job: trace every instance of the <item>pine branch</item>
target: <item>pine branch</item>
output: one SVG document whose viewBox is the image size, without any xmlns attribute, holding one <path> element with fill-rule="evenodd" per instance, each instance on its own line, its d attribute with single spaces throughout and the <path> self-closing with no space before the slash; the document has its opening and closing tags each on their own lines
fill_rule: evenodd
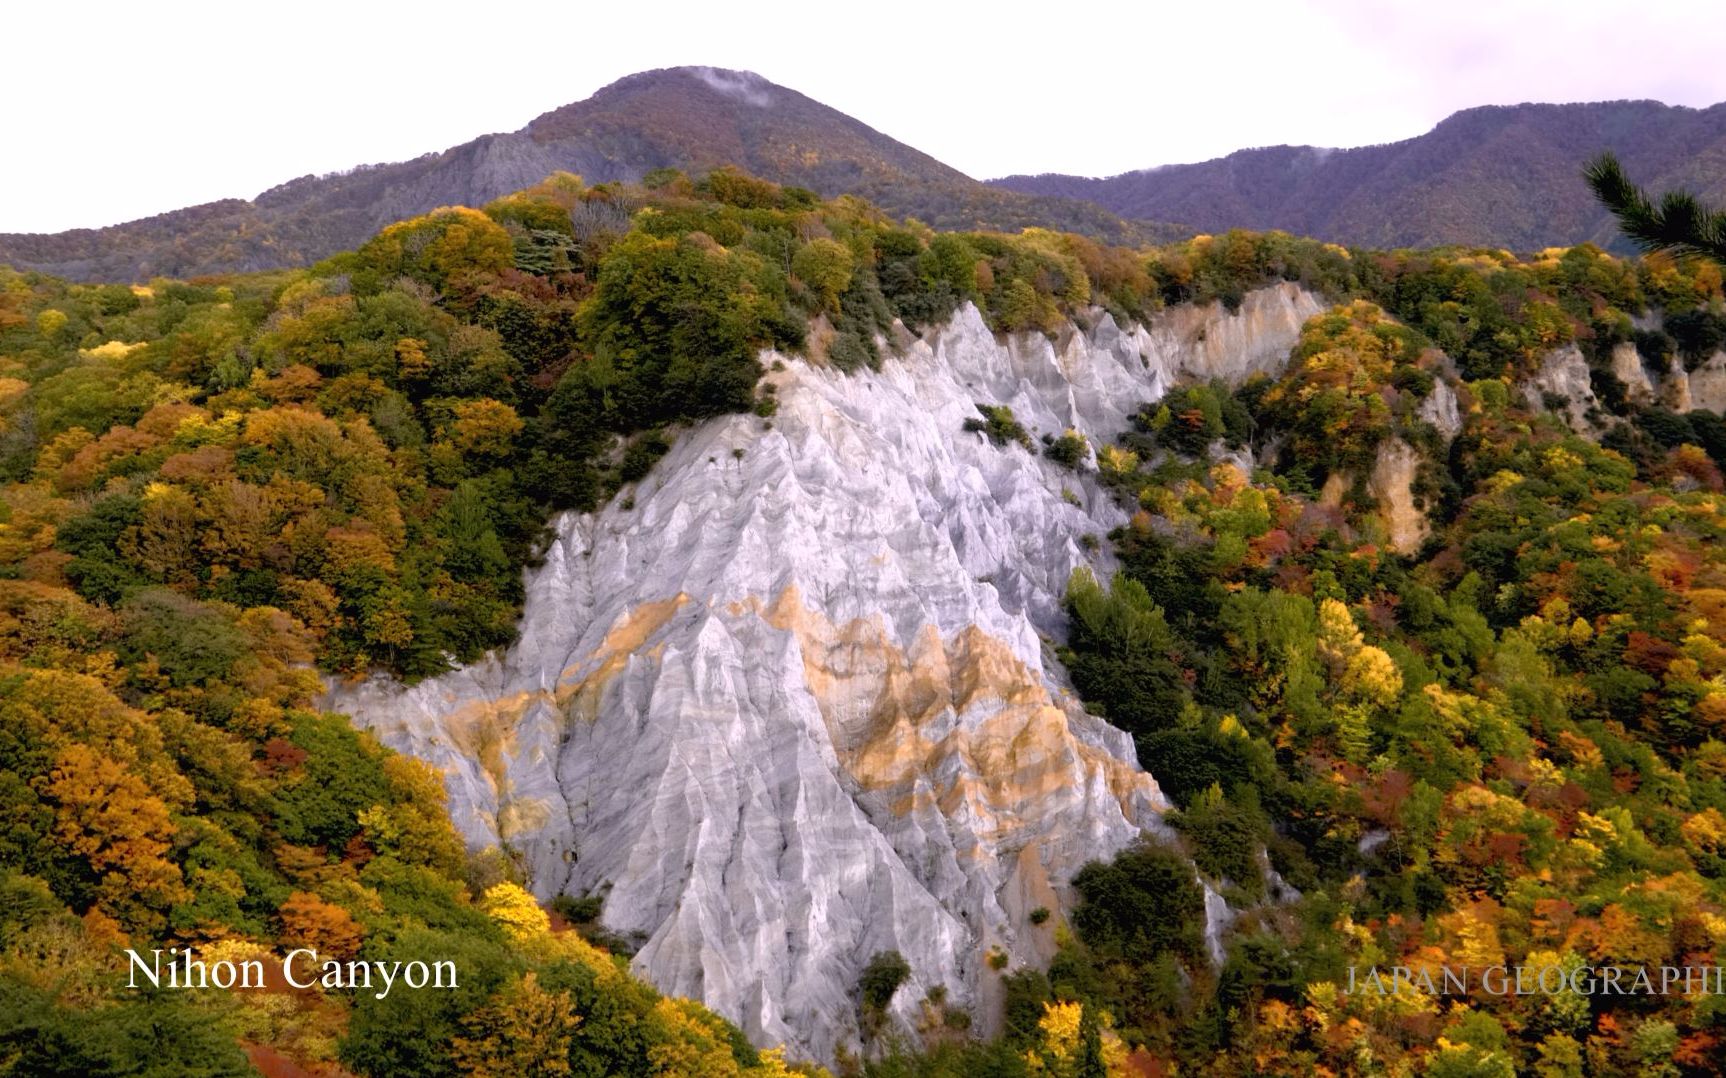
<svg viewBox="0 0 1726 1078">
<path fill-rule="evenodd" d="M 1613 153 L 1603 153 L 1587 165 L 1584 176 L 1596 197 L 1616 218 L 1621 232 L 1646 252 L 1669 251 L 1684 257 L 1706 257 L 1726 266 L 1726 211 L 1712 210 L 1690 193 L 1681 191 L 1667 192 L 1656 205 L 1646 193 L 1631 183 Z"/>
</svg>

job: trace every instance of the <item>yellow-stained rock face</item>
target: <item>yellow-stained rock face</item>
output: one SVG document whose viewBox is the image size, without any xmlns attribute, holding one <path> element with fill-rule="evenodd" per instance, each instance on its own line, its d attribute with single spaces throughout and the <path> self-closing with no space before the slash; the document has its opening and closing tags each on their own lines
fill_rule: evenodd
<svg viewBox="0 0 1726 1078">
<path fill-rule="evenodd" d="M 983 824 L 977 835 L 995 845 L 1008 845 L 1027 817 L 1040 817 L 1047 800 L 1101 781 L 1131 817 L 1134 798 L 1160 798 L 1151 776 L 1077 739 L 1070 725 L 1076 702 L 1053 697 L 1036 672 L 1028 668 L 1006 644 L 973 625 L 943 642 L 933 626 L 925 626 L 909 649 L 894 644 L 879 618 L 857 619 L 839 626 L 807 607 L 793 585 L 759 610 L 770 625 L 795 635 L 802 651 L 805 681 L 821 709 L 844 772 L 860 789 L 880 793 L 895 814 L 906 815 L 931 806 L 946 816 L 963 816 Z"/>
<path fill-rule="evenodd" d="M 1381 447 L 1369 480 L 1369 489 L 1378 503 L 1392 549 L 1403 555 L 1417 551 L 1431 530 L 1424 512 L 1414 505 L 1412 489 L 1420 464 L 1420 456 L 1412 447 L 1399 439 L 1393 439 Z"/>
<path fill-rule="evenodd" d="M 565 669 L 552 701 L 571 718 L 592 721 L 598 714 L 599 698 L 606 684 L 622 669 L 629 659 L 689 601 L 689 595 L 679 593 L 673 597 L 644 603 L 627 611 L 614 623 L 598 649 L 585 662 Z M 567 679 L 578 675 L 580 679 L 570 683 Z"/>
<path fill-rule="evenodd" d="M 468 757 L 478 761 L 500 792 L 505 785 L 505 755 L 514 753 L 513 734 L 516 723 L 527 708 L 543 695 L 534 693 L 516 693 L 499 699 L 472 701 L 451 712 L 445 724 L 445 729 L 452 744 Z"/>
<path fill-rule="evenodd" d="M 496 798 L 499 835 L 505 838 L 539 831 L 550 819 L 551 809 L 543 799 L 515 795 L 510 778 L 510 761 L 520 752 L 515 733 L 526 716 L 536 707 L 552 707 L 571 719 L 591 721 L 597 713 L 600 695 L 609 681 L 690 599 L 682 593 L 669 598 L 648 602 L 627 611 L 617 619 L 599 647 L 582 662 L 566 668 L 556 689 L 519 692 L 498 697 L 470 700 L 450 711 L 443 725 L 451 744 L 466 758 L 477 761 Z"/>
<path fill-rule="evenodd" d="M 762 355 L 780 405 L 770 425 L 754 415 L 721 416 L 685 431 L 651 473 L 603 510 L 560 517 L 556 537 L 529 576 L 519 641 L 477 664 L 407 688 L 376 679 L 343 688 L 330 699 L 393 746 L 443 767 L 453 819 L 476 848 L 507 842 L 535 895 L 602 895 L 607 929 L 641 938 L 633 966 L 667 995 L 698 996 L 762 1043 L 822 1061 L 857 1049 L 855 985 L 872 954 L 895 949 L 911 964 L 911 981 L 890 1010 L 897 1030 L 914 1039 L 919 1000 L 937 985 L 989 1035 L 1000 1014 L 1002 977 L 985 956 L 1004 955 L 1012 967 L 1046 963 L 1078 870 L 1163 827 L 1164 798 L 1136 761 L 1131 737 L 1079 709 L 1041 643 L 1062 633 L 1064 588 L 1076 568 L 1107 571 L 1095 540 L 1127 519 L 1099 478 L 965 429 L 979 402 L 1009 408 L 1034 438 L 1072 430 L 1104 448 L 1177 378 L 1242 378 L 1280 363 L 1322 301 L 1287 284 L 1250 295 L 1237 315 L 1217 306 L 1123 327 L 1104 313 L 1089 328 L 998 338 L 972 304 L 917 338 L 898 328 L 880 366 L 848 374 L 792 356 Z"/>
</svg>

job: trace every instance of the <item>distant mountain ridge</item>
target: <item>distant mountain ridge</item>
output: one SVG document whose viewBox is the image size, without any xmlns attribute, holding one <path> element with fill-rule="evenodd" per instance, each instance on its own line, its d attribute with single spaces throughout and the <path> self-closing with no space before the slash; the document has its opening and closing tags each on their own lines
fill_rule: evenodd
<svg viewBox="0 0 1726 1078">
<path fill-rule="evenodd" d="M 1424 135 L 1394 143 L 1350 149 L 1280 146 L 1244 150 L 1207 162 L 1166 166 L 1098 179 L 1053 174 L 1012 176 L 989 181 L 1000 188 L 1031 194 L 1084 198 L 1125 217 L 1177 221 L 1211 232 L 1229 228 L 1278 229 L 1342 243 L 1383 248 L 1455 244 L 1500 246 L 1523 250 L 1588 241 L 1609 244 L 1617 234 L 1609 216 L 1596 204 L 1580 175 L 1585 162 L 1605 148 L 1617 152 L 1635 181 L 1658 190 L 1683 186 L 1717 202 L 1726 197 L 1726 103 L 1699 110 L 1644 100 L 1580 104 L 1529 104 L 1473 108 L 1453 114 Z"/>
<path fill-rule="evenodd" d="M 0 234 L 0 263 L 83 280 L 129 280 L 298 266 L 358 245 L 384 225 L 448 204 L 478 205 L 533 184 L 558 169 L 581 174 L 588 182 L 633 181 L 654 168 L 675 167 L 698 173 L 731 164 L 773 181 L 810 187 L 824 196 L 857 193 L 897 215 L 918 217 L 937 227 L 1016 230 L 1042 224 L 1120 242 L 1172 234 L 1123 221 L 1091 203 L 1054 196 L 1032 196 L 990 187 L 833 109 L 752 73 L 689 67 L 643 72 L 615 82 L 582 101 L 545 113 L 518 132 L 485 135 L 450 149 L 398 163 L 365 166 L 331 175 L 299 177 L 247 200 L 222 200 L 114 226 L 49 234 Z"/>
<path fill-rule="evenodd" d="M 653 168 L 677 167 L 697 174 L 729 164 L 778 182 L 809 187 L 822 195 L 858 194 L 897 216 L 914 216 L 938 228 L 1016 230 L 1035 225 L 1075 231 L 1116 243 L 1167 240 L 1196 231 L 1275 229 L 1366 247 L 1489 245 L 1523 250 L 1587 241 L 1612 245 L 1617 231 L 1580 179 L 1582 164 L 1605 147 L 1617 151 L 1635 181 L 1656 189 L 1686 187 L 1714 201 L 1726 201 L 1726 103 L 1698 110 L 1647 101 L 1482 107 L 1455 113 L 1426 134 L 1396 143 L 1340 150 L 1295 145 L 1248 149 L 1208 162 L 1167 166 L 1101 179 L 1052 174 L 980 182 L 823 104 L 751 73 L 696 66 L 642 72 L 612 83 L 586 99 L 545 113 L 517 132 L 487 135 L 410 160 L 291 180 L 248 200 L 226 199 L 105 228 L 46 234 L 0 234 L 0 263 L 80 280 L 140 280 L 304 265 L 360 243 L 389 223 L 448 204 L 482 205 L 563 169 L 593 182 L 636 181 Z"/>
</svg>

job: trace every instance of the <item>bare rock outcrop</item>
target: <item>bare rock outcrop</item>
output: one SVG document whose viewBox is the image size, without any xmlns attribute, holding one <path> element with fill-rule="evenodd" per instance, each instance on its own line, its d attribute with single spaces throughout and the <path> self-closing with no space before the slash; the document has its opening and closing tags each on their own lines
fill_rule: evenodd
<svg viewBox="0 0 1726 1078">
<path fill-rule="evenodd" d="M 1524 383 L 1524 393 L 1531 409 L 1557 413 L 1572 429 L 1581 432 L 1593 431 L 1594 424 L 1590 414 L 1598 409 L 1598 402 L 1593 390 L 1587 361 L 1578 347 L 1572 344 L 1548 353 L 1535 374 Z"/>
<path fill-rule="evenodd" d="M 742 1025 L 751 1039 L 823 1061 L 857 1040 L 857 977 L 875 952 L 898 949 L 913 968 L 892 1017 L 908 1033 L 929 988 L 991 1022 L 1000 980 L 986 960 L 998 948 L 1015 964 L 1045 961 L 1076 870 L 1159 828 L 1166 802 L 1124 733 L 1083 712 L 1047 644 L 1064 632 L 1062 593 L 1074 568 L 1113 569 L 1102 537 L 1125 516 L 1091 475 L 963 428 L 978 402 L 1008 406 L 1032 433 L 1078 429 L 1098 445 L 1116 437 L 1135 408 L 1181 377 L 1239 377 L 1286 354 L 1319 300 L 1287 285 L 1250 295 L 1240 311 L 1173 311 L 1147 330 L 1100 317 L 1090 331 L 997 340 L 971 306 L 876 370 L 849 374 L 770 353 L 778 415 L 717 418 L 684 434 L 645 479 L 598 513 L 565 515 L 543 564 L 530 572 L 520 641 L 501 655 L 410 688 L 382 680 L 333 688 L 328 704 L 444 771 L 455 821 L 473 845 L 504 844 L 523 860 L 536 894 L 604 894 L 603 923 L 642 942 L 633 965 L 664 991 L 697 997 Z M 1228 909 L 1212 895 L 1213 937 Z M 1057 911 L 1048 925 L 1030 923 L 1037 906 Z"/>
</svg>

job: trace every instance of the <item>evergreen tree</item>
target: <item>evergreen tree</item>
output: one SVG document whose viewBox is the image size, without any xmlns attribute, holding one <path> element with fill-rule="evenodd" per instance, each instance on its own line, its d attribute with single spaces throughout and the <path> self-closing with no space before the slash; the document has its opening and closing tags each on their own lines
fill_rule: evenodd
<svg viewBox="0 0 1726 1078">
<path fill-rule="evenodd" d="M 1625 236 L 1647 252 L 1669 251 L 1685 256 L 1702 256 L 1726 266 L 1726 211 L 1707 206 L 1691 193 L 1683 191 L 1665 192 L 1656 202 L 1645 192 L 1631 183 L 1615 156 L 1608 152 L 1600 155 L 1586 167 L 1585 178 L 1599 201 L 1612 212 Z"/>
</svg>

